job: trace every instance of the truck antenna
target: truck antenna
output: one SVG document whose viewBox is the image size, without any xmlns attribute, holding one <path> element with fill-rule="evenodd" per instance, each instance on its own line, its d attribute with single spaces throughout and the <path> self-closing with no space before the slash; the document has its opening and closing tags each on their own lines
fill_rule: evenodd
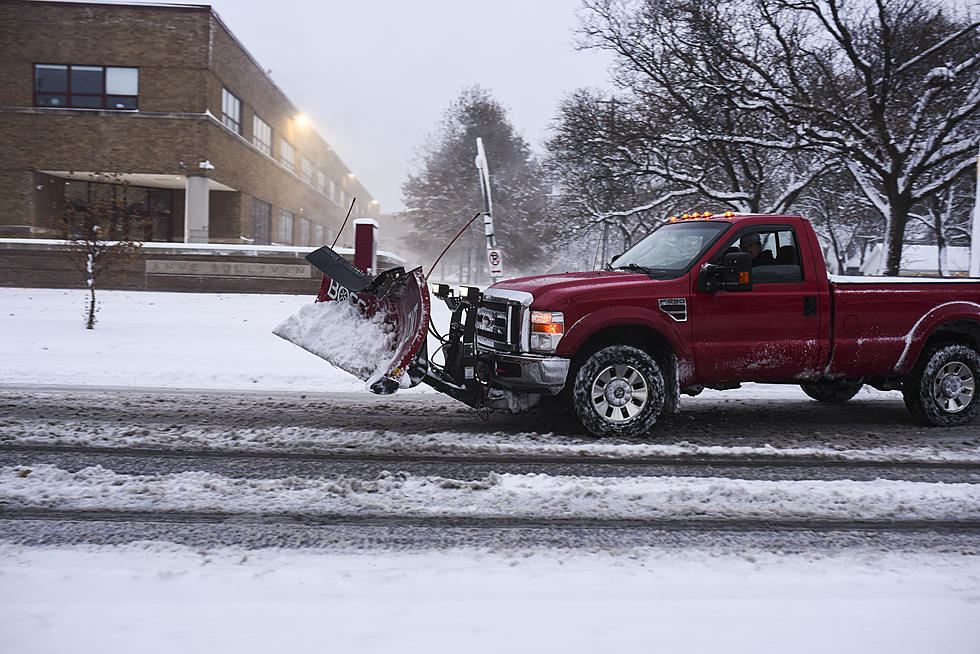
<svg viewBox="0 0 980 654">
<path fill-rule="evenodd" d="M 343 230 L 347 223 L 352 211 L 357 198 L 354 196 L 352 200 L 346 216 L 342 225 L 334 241 L 331 246 L 331 250 L 336 245 L 340 238 Z"/>
</svg>

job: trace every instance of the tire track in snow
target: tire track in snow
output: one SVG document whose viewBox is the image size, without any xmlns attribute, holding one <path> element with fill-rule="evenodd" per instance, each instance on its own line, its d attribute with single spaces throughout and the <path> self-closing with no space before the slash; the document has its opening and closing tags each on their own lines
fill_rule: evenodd
<svg viewBox="0 0 980 654">
<path fill-rule="evenodd" d="M 69 471 L 99 465 L 122 474 L 172 473 L 191 471 L 213 472 L 236 478 L 273 478 L 287 476 L 313 478 L 325 475 L 342 475 L 372 478 L 384 471 L 404 471 L 419 475 L 435 475 L 465 479 L 480 479 L 491 472 L 519 474 L 535 473 L 563 476 L 617 477 L 624 476 L 686 476 L 781 480 L 844 479 L 863 481 L 878 479 L 951 483 L 980 483 L 980 463 L 964 461 L 881 461 L 792 456 L 700 456 L 628 457 L 533 455 L 496 455 L 408 454 L 320 453 L 214 450 L 187 450 L 77 446 L 40 446 L 2 445 L 0 449 L 0 466 L 50 464 Z"/>
<path fill-rule="evenodd" d="M 429 516 L 322 514 L 288 513 L 242 513 L 211 511 L 162 511 L 84 510 L 27 508 L 23 509 L 0 509 L 0 521 L 33 521 L 190 524 L 295 525 L 314 527 L 340 526 L 457 528 L 476 529 L 526 529 L 687 531 L 704 532 L 861 532 L 916 533 L 923 532 L 980 535 L 980 520 L 877 520 L 857 519 L 849 520 L 758 518 L 719 519 L 711 518 L 607 519 L 602 518 Z"/>
</svg>

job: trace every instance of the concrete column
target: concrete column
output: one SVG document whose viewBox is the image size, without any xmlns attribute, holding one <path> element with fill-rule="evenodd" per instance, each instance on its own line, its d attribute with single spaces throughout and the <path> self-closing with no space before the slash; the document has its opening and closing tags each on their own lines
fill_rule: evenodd
<svg viewBox="0 0 980 654">
<path fill-rule="evenodd" d="M 186 177 L 184 243 L 207 243 L 209 239 L 209 178 L 199 175 L 190 175 Z"/>
</svg>

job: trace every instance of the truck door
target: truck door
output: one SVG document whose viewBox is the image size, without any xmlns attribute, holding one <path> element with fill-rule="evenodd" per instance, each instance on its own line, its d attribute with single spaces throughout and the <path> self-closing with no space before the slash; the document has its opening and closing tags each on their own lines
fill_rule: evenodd
<svg viewBox="0 0 980 654">
<path fill-rule="evenodd" d="M 712 292 L 693 291 L 692 331 L 697 379 L 699 383 L 720 382 L 789 380 L 815 370 L 823 363 L 825 355 L 820 336 L 821 297 L 818 291 L 818 276 L 812 272 L 808 275 L 802 260 L 800 246 L 795 230 L 789 225 L 755 225 L 741 230 L 718 251 L 711 261 L 719 263 L 726 252 L 748 251 L 753 255 L 752 290 L 741 292 L 718 291 Z"/>
</svg>

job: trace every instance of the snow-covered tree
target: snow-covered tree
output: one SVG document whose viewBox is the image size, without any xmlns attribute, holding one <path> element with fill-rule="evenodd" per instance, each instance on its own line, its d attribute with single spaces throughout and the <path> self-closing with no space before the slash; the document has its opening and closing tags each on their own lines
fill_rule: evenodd
<svg viewBox="0 0 980 654">
<path fill-rule="evenodd" d="M 913 207 L 943 193 L 970 164 L 980 139 L 980 23 L 968 18 L 965 3 L 934 0 L 617 0 L 586 0 L 585 45 L 609 50 L 617 56 L 613 79 L 629 102 L 619 115 L 631 115 L 640 132 L 622 142 L 597 132 L 591 143 L 623 172 L 632 170 L 667 183 L 667 193 L 684 194 L 737 210 L 780 212 L 792 206 L 829 167 L 845 167 L 855 193 L 863 195 L 882 217 L 886 251 L 881 272 L 898 274 L 902 244 Z"/>
<path fill-rule="evenodd" d="M 858 188 L 884 218 L 885 253 L 880 273 L 898 275 L 906 229 L 914 205 L 945 191 L 971 163 L 980 138 L 980 24 L 957 12 L 956 3 L 927 0 L 878 0 L 869 3 L 840 0 L 755 0 L 725 3 L 721 18 L 742 36 L 736 44 L 706 43 L 723 63 L 710 71 L 724 78 L 737 109 L 760 114 L 796 134 L 801 142 L 820 149 L 848 168 Z M 762 144 L 781 146 L 767 137 Z"/>
<path fill-rule="evenodd" d="M 630 141 L 626 102 L 586 90 L 580 90 L 570 95 L 561 105 L 552 135 L 547 144 L 548 156 L 545 163 L 549 176 L 553 181 L 550 219 L 568 227 L 557 231 L 562 251 L 568 251 L 571 244 L 586 244 L 583 263 L 586 267 L 607 261 L 611 253 L 619 251 L 656 226 L 674 206 L 670 201 L 688 202 L 690 193 L 684 192 L 671 196 L 663 183 L 658 187 L 657 180 L 624 162 L 619 154 L 620 145 Z"/>
<path fill-rule="evenodd" d="M 541 231 L 547 203 L 547 189 L 542 168 L 533 156 L 528 145 L 509 122 L 505 108 L 485 89 L 473 87 L 463 91 L 446 112 L 437 131 L 424 146 L 417 171 L 409 175 L 402 188 L 406 210 L 403 216 L 413 224 L 412 243 L 421 254 L 434 258 L 475 214 L 484 208 L 477 168 L 474 164 L 477 138 L 482 138 L 489 166 L 497 246 L 504 251 L 507 270 L 532 268 L 542 255 Z M 476 282 L 484 277 L 475 271 L 485 269 L 485 241 L 482 221 L 477 220 L 454 247 L 452 260 L 460 265 L 461 281 Z"/>
<path fill-rule="evenodd" d="M 86 329 L 94 329 L 97 309 L 96 292 L 98 282 L 118 271 L 120 265 L 140 256 L 146 225 L 145 217 L 134 211 L 127 200 L 128 185 L 117 174 L 101 173 L 93 176 L 95 183 L 86 185 L 86 197 L 74 199 L 68 202 L 63 215 L 63 237 L 66 242 L 65 252 L 70 264 L 81 276 L 89 292 L 86 308 Z"/>
<path fill-rule="evenodd" d="M 803 143 L 793 131 L 762 116 L 740 109 L 729 95 L 724 67 L 715 51 L 702 45 L 705 39 L 735 45 L 741 36 L 723 20 L 716 2 L 667 1 L 629 2 L 610 0 L 590 0 L 585 4 L 589 12 L 582 29 L 586 46 L 610 50 L 616 57 L 612 80 L 619 90 L 612 99 L 581 91 L 569 98 L 560 110 L 555 137 L 548 143 L 553 167 L 577 168 L 578 175 L 565 173 L 560 180 L 575 183 L 565 191 L 565 197 L 592 196 L 588 187 L 603 184 L 603 179 L 615 179 L 616 198 L 599 198 L 590 214 L 597 221 L 654 213 L 661 218 L 675 211 L 732 210 L 748 212 L 784 212 L 828 165 L 828 159 L 820 150 Z"/>
<path fill-rule="evenodd" d="M 865 260 L 875 247 L 883 242 L 883 232 L 884 220 L 867 198 L 853 190 L 853 180 L 846 168 L 836 167 L 829 170 L 815 181 L 794 205 L 796 211 L 806 216 L 811 222 L 824 248 L 828 269 L 835 273 L 845 273 L 849 266 L 860 268 L 865 265 Z"/>
<path fill-rule="evenodd" d="M 948 261 L 948 246 L 968 244 L 971 236 L 972 216 L 975 189 L 972 183 L 974 179 L 971 170 L 961 176 L 957 183 L 951 185 L 941 194 L 934 194 L 915 207 L 910 214 L 910 231 L 919 231 L 927 242 L 936 243 L 937 269 L 939 276 L 947 276 L 950 272 Z"/>
</svg>

